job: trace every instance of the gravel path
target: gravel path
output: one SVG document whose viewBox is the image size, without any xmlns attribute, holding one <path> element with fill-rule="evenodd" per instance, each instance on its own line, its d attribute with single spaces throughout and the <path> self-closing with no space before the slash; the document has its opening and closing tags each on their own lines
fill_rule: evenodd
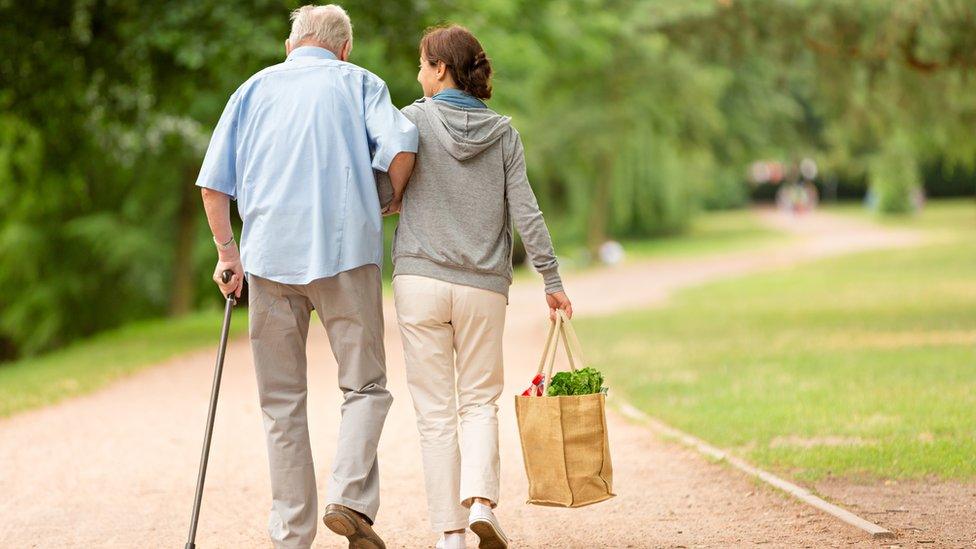
<svg viewBox="0 0 976 549">
<path fill-rule="evenodd" d="M 183 547 L 212 371 L 212 349 L 170 360 L 90 395 L 0 421 L 0 547 Z M 878 546 L 861 533 L 676 444 L 655 438 L 648 431 L 611 413 L 609 422 L 618 498 L 576 511 L 524 505 L 526 488 L 511 400 L 504 400 L 500 415 L 504 491 L 498 513 L 516 547 L 667 547 L 763 545 L 797 547 Z M 913 244 L 918 238 L 912 233 L 883 230 L 823 213 L 793 221 L 763 211 L 765 221 L 798 235 L 793 242 L 775 247 L 679 260 L 653 260 L 566 276 L 577 314 L 590 315 L 657 304 L 677 288 L 859 250 Z M 230 344 L 197 543 L 201 547 L 269 547 L 264 528 L 270 499 L 265 451 L 248 342 L 243 338 Z M 387 422 L 380 450 L 384 502 L 376 526 L 392 547 L 431 547 L 437 538 L 427 527 L 418 445 L 392 308 L 388 303 L 386 340 L 391 388 L 396 399 Z M 540 282 L 533 280 L 513 287 L 506 337 L 507 395 L 516 394 L 532 376 L 546 326 Z M 309 411 L 313 446 L 321 482 L 334 450 L 339 394 L 335 386 L 335 365 L 322 327 L 314 325 L 309 338 Z M 316 547 L 344 547 L 342 541 L 320 526 Z"/>
</svg>

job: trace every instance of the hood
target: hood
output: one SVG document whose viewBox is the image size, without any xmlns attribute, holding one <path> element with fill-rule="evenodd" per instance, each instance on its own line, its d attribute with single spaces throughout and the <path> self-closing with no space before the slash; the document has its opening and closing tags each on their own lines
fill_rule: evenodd
<svg viewBox="0 0 976 549">
<path fill-rule="evenodd" d="M 451 156 L 460 161 L 472 158 L 491 146 L 508 132 L 510 127 L 510 117 L 500 115 L 487 108 L 466 109 L 452 106 L 443 102 L 424 98 L 416 102 L 417 106 L 421 107 L 425 113 L 428 121 L 438 140 Z"/>
</svg>

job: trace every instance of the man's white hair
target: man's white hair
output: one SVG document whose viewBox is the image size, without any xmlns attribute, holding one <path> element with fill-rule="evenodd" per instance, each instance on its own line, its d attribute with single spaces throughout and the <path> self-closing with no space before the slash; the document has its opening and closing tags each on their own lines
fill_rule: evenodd
<svg viewBox="0 0 976 549">
<path fill-rule="evenodd" d="M 352 26 L 349 17 L 344 9 L 338 5 L 330 4 L 325 6 L 309 5 L 298 8 L 291 13 L 292 28 L 289 38 L 292 47 L 297 47 L 302 41 L 314 41 L 338 55 L 346 42 L 352 43 Z"/>
</svg>

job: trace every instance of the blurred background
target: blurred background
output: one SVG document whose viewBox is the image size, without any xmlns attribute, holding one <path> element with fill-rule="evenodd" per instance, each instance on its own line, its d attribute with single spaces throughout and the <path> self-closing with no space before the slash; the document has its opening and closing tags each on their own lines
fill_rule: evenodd
<svg viewBox="0 0 976 549">
<path fill-rule="evenodd" d="M 385 78 L 398 107 L 417 99 L 417 43 L 425 27 L 448 20 L 466 25 L 480 37 L 496 68 L 493 108 L 512 116 L 527 145 L 530 176 L 565 263 L 586 265 L 609 239 L 631 243 L 686 234 L 703 211 L 745 208 L 752 202 L 778 200 L 782 207 L 804 210 L 832 200 L 862 201 L 880 215 L 902 215 L 922 207 L 925 197 L 972 196 L 976 190 L 976 6 L 973 1 L 801 0 L 401 0 L 345 2 L 356 27 L 352 61 Z M 152 2 L 79 0 L 0 3 L 0 272 L 0 361 L 35 355 L 138 319 L 182 316 L 220 302 L 210 280 L 214 255 L 194 181 L 211 131 L 229 94 L 256 70 L 282 60 L 288 12 L 300 3 L 276 1 L 230 2 L 207 0 Z"/>
<path fill-rule="evenodd" d="M 976 537 L 972 503 L 976 473 L 976 114 L 976 0 L 351 0 L 342 3 L 354 20 L 353 61 L 384 78 L 400 108 L 419 98 L 417 44 L 426 26 L 447 22 L 463 23 L 481 39 L 495 67 L 493 109 L 512 116 L 526 146 L 529 175 L 549 224 L 579 318 L 575 323 L 594 365 L 606 374 L 612 397 L 794 480 L 915 542 L 968 547 Z M 129 514 L 128 486 L 144 486 L 162 467 L 117 475 L 115 441 L 130 441 L 123 454 L 196 457 L 196 421 L 176 413 L 206 384 L 222 301 L 211 280 L 215 253 L 194 182 L 213 127 L 231 93 L 255 71 L 283 60 L 292 1 L 0 0 L 0 420 L 0 459 L 9 473 L 0 485 L 16 495 L 7 510 L 47 532 L 49 510 L 88 504 L 68 483 L 37 484 L 25 470 L 110 479 L 94 493 L 109 493 Z M 536 356 L 533 307 L 542 307 L 539 280 L 522 267 L 524 254 L 517 253 L 508 349 L 515 357 Z M 769 542 L 756 522 L 738 522 L 739 534 L 720 516 L 722 540 L 689 532 L 700 521 L 682 518 L 685 540 L 660 521 L 660 540 L 726 546 L 745 539 Z M 680 490 L 657 491 L 672 470 L 637 475 L 643 445 L 617 446 L 628 489 L 678 498 Z M 96 396 L 6 419 L 84 393 L 174 356 L 176 361 Z M 173 496 L 162 487 L 140 518 L 150 528 Z M 734 502 L 717 503 L 695 488 L 693 495 L 707 510 L 738 509 L 749 494 L 729 493 Z M 77 512 L 57 514 L 82 547 L 87 539 Z M 254 406 L 253 392 L 232 383 L 227 397 Z M 182 440 L 184 446 L 153 449 L 143 431 L 158 441 Z M 232 331 L 243 341 L 247 315 L 236 314 Z M 649 507 L 652 518 L 686 506 L 684 499 L 665 510 Z M 103 412 L 121 395 L 126 414 Z M 136 436 L 114 437 L 128 417 Z M 774 532 L 787 520 L 760 513 Z M 30 530 L 11 526 L 6 533 L 34 540 Z M 509 384 L 522 384 L 518 370 L 509 371 Z M 102 456 L 80 465 L 75 454 Z M 86 434 L 102 425 L 112 436 Z M 251 378 L 237 367 L 233 379 Z M 247 535 L 264 540 L 256 526 Z"/>
</svg>

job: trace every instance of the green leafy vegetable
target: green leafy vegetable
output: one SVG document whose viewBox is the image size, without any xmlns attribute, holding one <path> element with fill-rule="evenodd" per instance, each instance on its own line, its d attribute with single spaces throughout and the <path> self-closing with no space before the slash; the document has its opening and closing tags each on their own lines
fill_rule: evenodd
<svg viewBox="0 0 976 549">
<path fill-rule="evenodd" d="M 568 371 L 560 372 L 552 376 L 547 392 L 547 396 L 580 395 L 595 394 L 604 390 L 603 385 L 603 375 L 597 370 L 591 367 L 587 367 L 574 371 Z"/>
</svg>

